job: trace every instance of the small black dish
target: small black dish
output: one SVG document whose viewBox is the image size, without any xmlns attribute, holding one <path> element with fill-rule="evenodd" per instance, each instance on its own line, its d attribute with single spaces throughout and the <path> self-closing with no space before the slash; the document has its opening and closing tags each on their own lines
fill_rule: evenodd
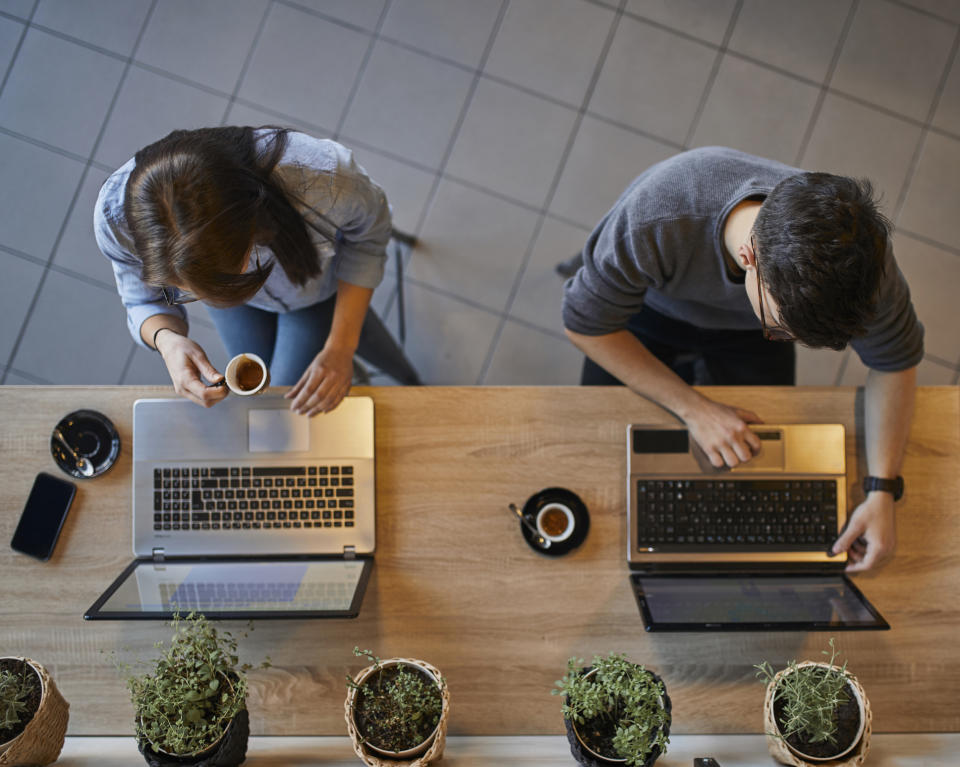
<svg viewBox="0 0 960 767">
<path fill-rule="evenodd" d="M 582 544 L 588 534 L 590 523 L 588 510 L 582 500 L 573 492 L 564 488 L 551 487 L 540 491 L 529 498 L 523 506 L 523 515 L 532 522 L 541 508 L 550 503 L 562 503 L 570 509 L 574 516 L 574 527 L 570 536 L 564 541 L 551 543 L 550 547 L 545 549 L 536 543 L 534 533 L 520 520 L 521 534 L 528 545 L 539 554 L 550 557 L 557 557 L 568 553 Z"/>
<path fill-rule="evenodd" d="M 95 472 L 88 478 L 77 469 L 76 459 L 51 436 L 51 453 L 58 466 L 73 478 L 86 479 L 102 475 L 114 464 L 120 452 L 121 444 L 119 434 L 110 419 L 98 411 L 84 409 L 72 412 L 60 420 L 54 430 L 58 428 L 67 444 L 79 454 L 91 462 Z"/>
</svg>

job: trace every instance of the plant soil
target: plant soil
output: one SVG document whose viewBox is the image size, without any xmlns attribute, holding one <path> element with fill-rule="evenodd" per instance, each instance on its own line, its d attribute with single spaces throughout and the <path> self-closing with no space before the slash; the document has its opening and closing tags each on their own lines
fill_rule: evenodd
<svg viewBox="0 0 960 767">
<path fill-rule="evenodd" d="M 40 677 L 32 667 L 23 661 L 8 658 L 0 661 L 0 670 L 18 674 L 22 674 L 25 668 L 33 675 L 35 682 L 34 689 L 25 701 L 26 709 L 19 723 L 13 727 L 0 729 L 0 744 L 4 744 L 14 739 L 23 732 L 38 710 L 42 697 L 42 685 Z"/>
<path fill-rule="evenodd" d="M 860 726 L 860 712 L 858 702 L 849 683 L 847 689 L 848 701 L 836 709 L 837 731 L 835 737 L 836 744 L 825 742 L 811 744 L 803 740 L 800 733 L 795 734 L 786 739 L 788 744 L 802 753 L 812 757 L 829 758 L 842 753 L 853 744 Z M 784 701 L 780 699 L 774 702 L 774 714 L 778 727 L 783 717 Z"/>
<path fill-rule="evenodd" d="M 373 698 L 374 686 L 381 684 L 387 684 L 394 679 L 401 670 L 414 671 L 425 677 L 430 682 L 430 687 L 439 698 L 440 693 L 433 678 L 414 666 L 390 665 L 366 678 L 357 692 L 354 709 L 354 721 L 363 740 L 383 750 L 398 752 L 407 750 L 418 746 L 428 738 L 435 728 L 435 724 L 420 738 L 413 742 L 399 742 L 402 734 L 398 730 L 379 720 L 368 715 L 365 704 L 368 694 Z"/>
<path fill-rule="evenodd" d="M 619 755 L 613 745 L 613 739 L 616 733 L 615 724 L 616 719 L 612 724 L 610 719 L 602 716 L 584 720 L 583 724 L 575 723 L 575 730 L 584 744 L 596 753 L 608 759 L 622 761 L 623 757 Z"/>
</svg>

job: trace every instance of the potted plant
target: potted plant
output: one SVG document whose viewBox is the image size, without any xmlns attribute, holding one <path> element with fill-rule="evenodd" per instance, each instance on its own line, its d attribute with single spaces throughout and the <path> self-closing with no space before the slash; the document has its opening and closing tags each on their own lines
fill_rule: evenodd
<svg viewBox="0 0 960 767">
<path fill-rule="evenodd" d="M 841 666 L 836 665 L 838 653 L 831 637 L 829 651 L 822 652 L 830 657 L 827 662 L 802 662 L 790 661 L 786 668 L 776 673 L 767 661 L 755 666 L 758 676 L 767 686 L 764 707 L 765 728 L 770 753 L 776 760 L 798 767 L 830 760 L 838 765 L 860 765 L 868 753 L 872 717 L 868 700 L 859 682 L 847 670 L 846 662 Z"/>
<path fill-rule="evenodd" d="M 253 667 L 248 664 L 238 665 L 237 648 L 238 640 L 229 632 L 216 629 L 201 614 L 191 613 L 185 620 L 176 615 L 171 624 L 173 636 L 169 646 L 156 643 L 162 654 L 152 664 L 152 673 L 128 676 L 127 681 L 135 711 L 135 729 L 138 747 L 148 764 L 154 767 L 188 764 L 209 767 L 232 767 L 244 762 L 249 732 L 249 724 L 246 706 L 247 681 L 244 674 Z M 260 667 L 270 666 L 266 660 Z"/>
<path fill-rule="evenodd" d="M 666 751 L 671 720 L 671 703 L 662 680 L 655 673 L 627 660 L 625 655 L 612 653 L 607 657 L 595 656 L 590 667 L 582 668 L 583 661 L 572 657 L 569 661 L 567 674 L 552 692 L 564 696 L 562 711 L 572 754 L 581 765 L 625 764 L 631 767 L 649 767 Z"/>
<path fill-rule="evenodd" d="M 449 694 L 445 680 L 436 668 L 420 660 L 397 658 L 381 660 L 369 651 L 354 647 L 354 655 L 367 657 L 372 663 L 353 677 L 347 676 L 347 696 L 345 704 L 345 719 L 355 752 L 367 765 L 380 765 L 384 763 L 380 756 L 395 760 L 412 760 L 417 767 L 441 758 L 444 746 L 449 708 Z"/>
<path fill-rule="evenodd" d="M 31 659 L 20 657 L 2 657 L 0 661 L 0 765 L 46 765 L 56 761 L 62 749 L 69 716 L 69 705 L 60 693 L 46 669 Z"/>
</svg>

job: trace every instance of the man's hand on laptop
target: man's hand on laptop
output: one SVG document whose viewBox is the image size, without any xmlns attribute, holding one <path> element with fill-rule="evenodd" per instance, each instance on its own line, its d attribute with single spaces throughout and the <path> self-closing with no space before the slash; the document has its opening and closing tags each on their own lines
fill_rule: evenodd
<svg viewBox="0 0 960 767">
<path fill-rule="evenodd" d="M 721 469 L 725 464 L 731 468 L 748 461 L 761 450 L 761 442 L 755 433 L 747 427 L 748 423 L 762 423 L 762 419 L 754 412 L 739 408 L 728 406 L 700 396 L 698 404 L 691 412 L 684 414 L 684 420 L 693 438 L 702 449 L 713 466 Z"/>
<path fill-rule="evenodd" d="M 211 407 L 229 394 L 226 386 L 208 387 L 201 377 L 205 378 L 212 383 L 223 380 L 223 375 L 216 370 L 209 361 L 204 351 L 198 344 L 187 337 L 175 332 L 168 332 L 157 335 L 157 348 L 163 358 L 177 394 L 186 398 L 204 407 Z"/>
<path fill-rule="evenodd" d="M 859 505 L 848 519 L 846 527 L 831 549 L 832 554 L 837 555 L 846 551 L 848 555 L 847 573 L 862 572 L 872 569 L 886 560 L 893 554 L 896 540 L 893 497 L 889 492 L 875 491 L 868 494 L 864 502 Z"/>
</svg>

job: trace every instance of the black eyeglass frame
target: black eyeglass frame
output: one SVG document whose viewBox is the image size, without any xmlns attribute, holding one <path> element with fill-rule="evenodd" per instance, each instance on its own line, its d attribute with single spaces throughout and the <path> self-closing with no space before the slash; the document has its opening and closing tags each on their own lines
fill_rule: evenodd
<svg viewBox="0 0 960 767">
<path fill-rule="evenodd" d="M 176 297 L 175 289 L 161 286 L 160 291 L 165 302 L 169 306 L 174 306 L 186 304 L 198 301 L 198 297 L 186 293 L 179 297 Z"/>
<path fill-rule="evenodd" d="M 754 255 L 756 274 L 757 272 L 757 285 L 758 301 L 762 331 L 765 340 L 779 342 L 791 342 L 797 340 L 790 332 L 778 325 L 768 327 L 765 321 L 765 315 L 763 303 L 763 288 L 758 259 L 758 252 L 755 243 L 754 235 L 751 234 L 750 239 L 751 245 Z"/>
</svg>

